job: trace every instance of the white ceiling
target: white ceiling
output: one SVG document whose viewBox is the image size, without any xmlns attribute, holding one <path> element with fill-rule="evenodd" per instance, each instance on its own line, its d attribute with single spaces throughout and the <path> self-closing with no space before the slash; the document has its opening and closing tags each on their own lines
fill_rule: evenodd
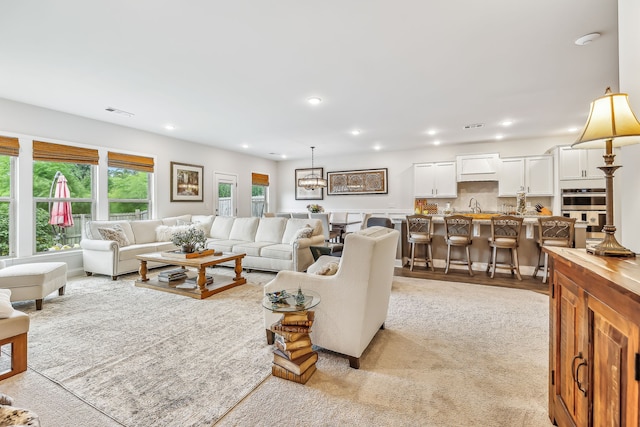
<svg viewBox="0 0 640 427">
<path fill-rule="evenodd" d="M 113 0 L 106 2 L 79 0 L 7 0 L 0 2 L 0 97 L 240 152 L 244 143 L 252 154 L 271 159 L 309 157 L 312 144 L 317 156 L 370 151 L 376 145 L 387 151 L 431 146 L 435 139 L 450 144 L 492 140 L 500 133 L 505 140 L 566 135 L 569 126 L 582 127 L 592 101 L 609 86 L 618 91 L 617 8 L 616 0 L 214 0 Z M 596 30 L 603 36 L 586 46 L 575 46 L 574 39 Z M 108 106 L 136 114 L 131 118 L 104 111 Z M 320 96 L 324 101 L 314 108 L 305 102 L 308 97 Z M 484 122 L 484 128 L 465 130 L 464 125 Z M 509 128 L 499 125 L 506 118 L 515 122 Z M 363 132 L 358 137 L 349 134 L 355 127 Z M 171 132 L 163 128 L 169 122 L 177 127 Z M 425 133 L 432 128 L 439 132 L 434 137 Z"/>
</svg>

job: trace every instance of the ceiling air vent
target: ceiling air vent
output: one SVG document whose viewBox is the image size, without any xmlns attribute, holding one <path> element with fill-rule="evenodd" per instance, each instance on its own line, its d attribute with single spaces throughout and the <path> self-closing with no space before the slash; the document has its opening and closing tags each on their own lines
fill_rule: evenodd
<svg viewBox="0 0 640 427">
<path fill-rule="evenodd" d="M 109 112 L 121 115 L 128 117 L 133 117 L 134 115 L 134 114 L 129 112 L 114 108 L 110 107 L 104 109 Z"/>
<path fill-rule="evenodd" d="M 471 129 L 480 128 L 484 126 L 484 124 L 482 123 L 475 123 L 473 124 L 469 124 L 464 126 L 464 129 Z"/>
</svg>

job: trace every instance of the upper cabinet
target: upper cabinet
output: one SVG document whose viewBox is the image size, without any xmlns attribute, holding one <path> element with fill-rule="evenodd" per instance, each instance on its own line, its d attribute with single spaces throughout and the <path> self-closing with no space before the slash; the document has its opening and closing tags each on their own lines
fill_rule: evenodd
<svg viewBox="0 0 640 427">
<path fill-rule="evenodd" d="M 524 157 L 504 158 L 500 160 L 499 181 L 499 196 L 516 196 L 516 194 L 522 187 L 526 192 L 528 196 L 554 196 L 553 167 L 553 156 L 532 156 Z"/>
<path fill-rule="evenodd" d="M 414 164 L 414 193 L 415 197 L 435 198 L 453 198 L 457 197 L 456 162 L 438 162 L 436 163 L 426 163 Z"/>
<path fill-rule="evenodd" d="M 487 154 L 465 155 L 456 156 L 457 170 L 457 182 L 475 181 L 498 181 L 499 154 L 495 153 L 493 154 Z"/>
<path fill-rule="evenodd" d="M 560 180 L 604 179 L 604 173 L 596 167 L 604 165 L 603 156 L 605 150 L 599 149 L 574 149 L 567 146 L 559 148 L 559 170 Z"/>
</svg>

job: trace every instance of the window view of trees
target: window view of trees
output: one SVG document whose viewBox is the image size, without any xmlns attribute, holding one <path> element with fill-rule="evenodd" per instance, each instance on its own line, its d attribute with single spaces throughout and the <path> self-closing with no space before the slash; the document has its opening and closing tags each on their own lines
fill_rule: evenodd
<svg viewBox="0 0 640 427">
<path fill-rule="evenodd" d="M 109 213 L 111 219 L 149 219 L 149 187 L 150 173 L 128 169 L 110 167 L 108 171 L 108 183 Z"/>
<path fill-rule="evenodd" d="M 36 203 L 35 222 L 35 240 L 36 252 L 65 249 L 72 249 L 78 245 L 81 238 L 82 222 L 92 218 L 93 202 L 93 192 L 92 188 L 93 166 L 86 164 L 80 164 L 57 162 L 34 161 L 33 166 L 33 195 Z M 55 198 L 56 183 L 55 179 L 57 171 L 65 176 L 69 190 L 69 196 L 74 224 L 68 228 L 49 224 L 53 203 L 60 200 Z"/>
<path fill-rule="evenodd" d="M 268 211 L 268 186 L 258 185 L 252 185 L 252 202 L 251 204 L 252 216 L 261 217 L 263 213 Z"/>
<path fill-rule="evenodd" d="M 11 162 L 10 164 L 11 157 L 9 156 L 0 155 L 0 256 L 7 256 L 10 254 L 9 241 L 10 219 L 9 213 L 10 207 L 10 199 L 11 193 L 10 189 L 11 179 Z"/>
</svg>

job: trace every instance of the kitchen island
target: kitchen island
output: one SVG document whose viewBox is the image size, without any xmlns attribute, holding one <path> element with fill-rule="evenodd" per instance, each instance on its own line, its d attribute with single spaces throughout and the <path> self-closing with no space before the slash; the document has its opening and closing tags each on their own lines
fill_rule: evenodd
<svg viewBox="0 0 640 427">
<path fill-rule="evenodd" d="M 532 275 L 538 261 L 538 247 L 536 241 L 538 230 L 538 220 L 541 216 L 532 215 L 524 217 L 518 252 L 521 275 Z M 474 217 L 473 222 L 473 243 L 470 247 L 470 254 L 474 271 L 485 271 L 490 254 L 490 248 L 488 242 L 491 232 L 491 225 L 490 214 L 469 214 Z M 432 215 L 434 226 L 432 245 L 434 264 L 435 268 L 445 268 L 447 248 L 445 237 L 444 215 Z M 406 221 L 404 217 L 396 216 L 393 220 L 396 228 L 402 232 L 401 245 L 398 257 L 402 259 L 402 266 L 409 264 L 410 247 L 406 237 Z M 586 223 L 576 223 L 575 230 L 575 241 L 577 247 L 584 247 L 585 243 Z M 424 246 L 419 244 L 416 248 L 417 258 L 424 257 Z M 500 262 L 509 254 L 505 253 L 498 253 L 498 261 Z M 459 268 L 466 270 L 466 266 L 458 266 L 452 265 L 450 270 Z"/>
</svg>

